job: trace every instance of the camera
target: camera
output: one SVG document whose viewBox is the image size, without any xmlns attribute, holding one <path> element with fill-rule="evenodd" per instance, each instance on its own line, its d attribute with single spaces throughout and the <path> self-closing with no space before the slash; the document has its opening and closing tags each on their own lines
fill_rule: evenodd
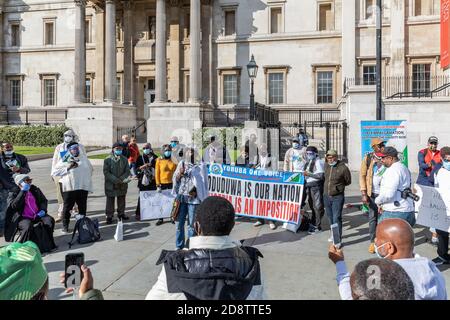
<svg viewBox="0 0 450 320">
<path fill-rule="evenodd" d="M 402 191 L 401 192 L 401 197 L 402 199 L 406 199 L 410 198 L 417 202 L 418 201 L 420 200 L 420 197 L 412 192 L 411 188 L 407 188 Z"/>
</svg>

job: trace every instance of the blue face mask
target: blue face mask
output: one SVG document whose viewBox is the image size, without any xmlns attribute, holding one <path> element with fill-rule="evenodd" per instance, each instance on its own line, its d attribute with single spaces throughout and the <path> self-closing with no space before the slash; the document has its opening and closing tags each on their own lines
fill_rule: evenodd
<svg viewBox="0 0 450 320">
<path fill-rule="evenodd" d="M 31 186 L 31 185 L 25 182 L 21 182 L 22 190 L 25 191 L 29 191 Z"/>
<path fill-rule="evenodd" d="M 173 149 L 174 148 L 177 146 L 177 142 L 171 142 L 170 145 Z"/>
<path fill-rule="evenodd" d="M 299 149 L 300 148 L 300 144 L 298 143 L 293 143 L 293 145 L 292 145 L 294 149 Z"/>
<path fill-rule="evenodd" d="M 170 158 L 171 156 L 171 151 L 166 151 L 165 150 L 164 155 L 166 158 Z"/>
<path fill-rule="evenodd" d="M 306 155 L 308 160 L 314 160 L 316 157 L 316 155 L 314 154 L 308 154 Z"/>
<path fill-rule="evenodd" d="M 443 166 L 446 170 L 450 171 L 450 161 L 443 161 Z"/>
<path fill-rule="evenodd" d="M 334 161 L 334 162 L 328 164 L 333 167 L 336 166 L 337 162 L 338 161 Z"/>
<path fill-rule="evenodd" d="M 143 152 L 145 155 L 149 155 L 151 153 L 151 149 L 144 149 Z"/>
<path fill-rule="evenodd" d="M 114 150 L 114 154 L 117 156 L 123 155 L 122 154 L 122 150 Z"/>
</svg>

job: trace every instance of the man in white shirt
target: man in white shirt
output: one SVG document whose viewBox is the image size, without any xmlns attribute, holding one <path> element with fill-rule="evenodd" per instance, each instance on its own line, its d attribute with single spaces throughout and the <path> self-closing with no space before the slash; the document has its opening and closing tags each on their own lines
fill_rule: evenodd
<svg viewBox="0 0 450 320">
<path fill-rule="evenodd" d="M 437 188 L 443 189 L 450 190 L 450 147 L 443 147 L 441 150 L 442 163 L 436 165 L 429 177 L 430 184 Z M 449 232 L 442 230 L 436 230 L 438 237 L 438 250 L 437 248 L 438 257 L 432 260 L 438 265 L 450 264 L 450 256 L 448 252 Z"/>
<path fill-rule="evenodd" d="M 380 191 L 379 195 L 375 200 L 376 205 L 378 205 L 380 214 L 378 222 L 390 218 L 400 218 L 406 220 L 413 227 L 415 223 L 414 203 L 412 198 L 402 195 L 404 191 L 411 188 L 411 172 L 398 160 L 398 151 L 392 147 L 386 147 L 382 153 L 382 163 L 387 168 L 381 180 Z"/>
<path fill-rule="evenodd" d="M 303 170 L 302 167 L 302 161 L 306 159 L 306 148 L 301 145 L 298 137 L 294 137 L 292 141 L 292 148 L 291 148 L 286 152 L 284 160 L 284 166 L 283 170 L 286 172 L 300 172 Z"/>
<path fill-rule="evenodd" d="M 205 163 L 210 164 L 215 163 L 231 165 L 231 161 L 229 153 L 226 147 L 221 144 L 221 143 L 217 141 L 216 136 L 211 136 L 210 139 L 210 143 L 207 147 L 204 152 L 203 158 Z"/>
<path fill-rule="evenodd" d="M 377 228 L 375 246 L 377 255 L 380 258 L 392 260 L 397 263 L 404 269 L 411 279 L 414 285 L 415 297 L 416 300 L 447 300 L 445 280 L 441 273 L 433 262 L 426 258 L 414 254 L 414 233 L 410 225 L 402 219 L 387 219 L 380 222 Z M 336 264 L 337 276 L 336 280 L 338 284 L 340 295 L 342 300 L 351 300 L 350 276 L 345 265 L 343 251 L 337 249 L 331 244 L 329 251 L 329 258 Z"/>
</svg>

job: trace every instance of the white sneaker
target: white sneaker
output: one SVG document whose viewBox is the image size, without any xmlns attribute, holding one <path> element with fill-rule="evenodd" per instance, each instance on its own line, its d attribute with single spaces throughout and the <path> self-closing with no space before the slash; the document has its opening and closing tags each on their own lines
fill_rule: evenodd
<svg viewBox="0 0 450 320">
<path fill-rule="evenodd" d="M 278 227 L 272 222 L 269 223 L 269 228 L 272 230 L 274 230 Z"/>
<path fill-rule="evenodd" d="M 262 221 L 258 221 L 253 224 L 254 227 L 258 227 L 264 224 L 265 223 L 260 222 Z"/>
<path fill-rule="evenodd" d="M 331 236 L 328 238 L 328 242 L 332 243 L 333 242 L 333 238 Z"/>
</svg>

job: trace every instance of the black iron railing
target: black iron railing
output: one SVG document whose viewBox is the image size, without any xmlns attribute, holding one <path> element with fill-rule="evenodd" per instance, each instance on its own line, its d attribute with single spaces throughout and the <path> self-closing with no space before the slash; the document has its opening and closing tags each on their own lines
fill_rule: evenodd
<svg viewBox="0 0 450 320">
<path fill-rule="evenodd" d="M 38 109 L 34 110 L 30 109 L 24 110 L 19 109 L 13 110 L 7 110 L 0 110 L 0 124 L 6 125 L 15 124 L 19 125 L 22 124 L 29 125 L 33 124 L 38 125 L 47 125 L 64 124 L 68 113 L 67 109 L 63 109 L 41 110 Z"/>
<path fill-rule="evenodd" d="M 438 76 L 434 76 L 418 78 L 410 76 L 388 77 L 382 77 L 382 92 L 383 98 L 399 98 L 412 97 L 417 98 L 428 97 L 432 98 L 441 96 L 448 97 L 450 96 L 450 77 L 445 75 Z M 343 86 L 343 93 L 345 94 L 351 86 L 364 86 L 375 85 L 375 78 L 345 78 Z"/>
</svg>

